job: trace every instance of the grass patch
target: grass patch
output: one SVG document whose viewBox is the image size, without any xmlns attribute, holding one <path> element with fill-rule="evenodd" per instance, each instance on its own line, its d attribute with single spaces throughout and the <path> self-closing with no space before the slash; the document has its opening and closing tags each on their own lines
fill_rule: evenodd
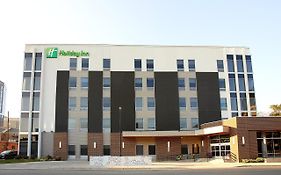
<svg viewBox="0 0 281 175">
<path fill-rule="evenodd" d="M 5 164 L 16 163 L 20 163 L 33 162 L 37 162 L 41 160 L 35 159 L 12 159 L 2 160 L 4 159 L 0 160 L 0 164 Z"/>
</svg>

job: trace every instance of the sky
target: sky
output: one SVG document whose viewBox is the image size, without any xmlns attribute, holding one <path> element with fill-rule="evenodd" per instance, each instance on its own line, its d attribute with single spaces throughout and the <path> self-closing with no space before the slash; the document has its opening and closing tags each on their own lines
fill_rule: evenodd
<svg viewBox="0 0 281 175">
<path fill-rule="evenodd" d="M 72 43 L 77 44 L 81 43 L 102 44 L 149 44 L 172 45 L 211 45 L 244 46 L 250 47 L 253 65 L 257 105 L 258 112 L 268 112 L 270 104 L 281 104 L 281 59 L 279 53 L 281 49 L 281 0 L 211 0 L 93 0 L 1 0 L 0 5 L 0 78 L 6 85 L 7 89 L 6 112 L 10 110 L 10 117 L 20 117 L 20 109 L 23 61 L 23 56 L 25 44 L 40 43 Z"/>
</svg>

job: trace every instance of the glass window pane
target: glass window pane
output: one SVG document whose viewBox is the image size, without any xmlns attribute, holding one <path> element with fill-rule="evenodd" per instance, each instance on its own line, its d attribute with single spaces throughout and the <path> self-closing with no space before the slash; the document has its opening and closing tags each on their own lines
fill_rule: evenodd
<svg viewBox="0 0 281 175">
<path fill-rule="evenodd" d="M 239 90 L 242 91 L 246 91 L 245 84 L 244 75 L 243 74 L 239 74 L 238 76 L 239 86 Z"/>
<path fill-rule="evenodd" d="M 88 88 L 88 77 L 81 77 L 81 87 L 86 88 Z"/>
<path fill-rule="evenodd" d="M 68 145 L 68 155 L 70 155 L 74 156 L 75 154 L 75 145 Z"/>
<path fill-rule="evenodd" d="M 69 87 L 72 88 L 76 88 L 77 86 L 77 78 L 75 77 L 70 77 L 69 80 Z"/>
<path fill-rule="evenodd" d="M 155 129 L 155 118 L 148 118 L 148 129 Z"/>
<path fill-rule="evenodd" d="M 255 94 L 253 93 L 251 93 L 249 94 L 250 98 L 250 110 L 251 110 L 255 111 L 256 109 L 256 105 Z"/>
<path fill-rule="evenodd" d="M 34 85 L 33 89 L 36 90 L 40 90 L 41 80 L 41 73 L 39 72 L 35 72 L 34 75 Z"/>
<path fill-rule="evenodd" d="M 220 99 L 221 105 L 221 110 L 227 110 L 227 99 L 226 98 L 222 98 Z"/>
<path fill-rule="evenodd" d="M 77 59 L 75 58 L 70 58 L 70 69 L 72 70 L 76 70 L 77 66 Z"/>
<path fill-rule="evenodd" d="M 187 119 L 185 118 L 180 118 L 180 129 L 187 129 Z"/>
<path fill-rule="evenodd" d="M 220 91 L 225 91 L 226 87 L 225 83 L 225 79 L 219 79 L 219 85 Z"/>
<path fill-rule="evenodd" d="M 181 110 L 185 110 L 186 108 L 186 98 L 184 97 L 180 97 L 179 100 L 179 105 Z"/>
<path fill-rule="evenodd" d="M 41 70 L 42 55 L 42 53 L 36 53 L 35 56 L 35 70 Z"/>
<path fill-rule="evenodd" d="M 105 88 L 109 88 L 111 83 L 110 82 L 110 78 L 108 77 L 104 77 L 103 80 L 103 87 Z"/>
<path fill-rule="evenodd" d="M 230 91 L 236 91 L 236 87 L 235 74 L 229 74 L 229 81 Z"/>
<path fill-rule="evenodd" d="M 29 72 L 24 72 L 24 73 L 23 77 L 24 75 L 23 80 L 23 90 L 30 90 L 31 80 L 31 73 Z"/>
<path fill-rule="evenodd" d="M 87 156 L 88 154 L 88 146 L 86 145 L 80 145 L 80 155 L 83 156 Z"/>
<path fill-rule="evenodd" d="M 198 105 L 197 98 L 193 98 L 195 97 L 191 98 L 190 99 L 190 105 L 191 109 L 197 109 L 198 107 Z"/>
<path fill-rule="evenodd" d="M 224 72 L 224 67 L 223 60 L 217 60 L 217 70 L 220 72 Z"/>
<path fill-rule="evenodd" d="M 199 128 L 199 123 L 198 118 L 192 118 L 191 121 L 192 128 L 195 129 Z"/>
<path fill-rule="evenodd" d="M 155 102 L 153 97 L 148 97 L 147 99 L 147 103 L 148 111 L 150 108 L 154 108 L 155 106 Z"/>
<path fill-rule="evenodd" d="M 182 60 L 177 60 L 177 70 L 180 71 L 184 71 L 184 60 L 180 59 Z"/>
<path fill-rule="evenodd" d="M 76 108 L 76 97 L 69 97 L 69 108 L 70 110 Z"/>
<path fill-rule="evenodd" d="M 110 98 L 108 97 L 104 97 L 103 100 L 103 109 L 106 110 L 110 110 L 111 105 L 110 104 Z"/>
<path fill-rule="evenodd" d="M 76 127 L 76 119 L 74 118 L 69 118 L 68 121 L 68 129 L 75 129 Z"/>
<path fill-rule="evenodd" d="M 40 105 L 40 93 L 38 92 L 34 92 L 33 95 L 33 111 L 39 111 Z"/>
<path fill-rule="evenodd" d="M 141 59 L 136 59 L 135 58 L 134 63 L 135 70 L 141 70 L 142 66 L 141 63 Z"/>
<path fill-rule="evenodd" d="M 103 59 L 103 68 L 106 70 L 110 69 L 110 65 L 111 67 L 110 63 L 110 59 Z"/>
<path fill-rule="evenodd" d="M 189 78 L 189 84 L 190 90 L 196 90 L 197 87 L 196 80 L 195 78 Z"/>
<path fill-rule="evenodd" d="M 83 110 L 83 108 L 88 108 L 88 97 L 81 97 L 80 100 L 80 106 Z"/>
<path fill-rule="evenodd" d="M 237 111 L 238 110 L 237 103 L 237 97 L 236 93 L 230 93 L 231 103 L 231 110 L 233 111 Z"/>
<path fill-rule="evenodd" d="M 154 79 L 152 78 L 147 78 L 147 87 L 149 88 L 153 88 L 154 86 Z"/>
<path fill-rule="evenodd" d="M 138 88 L 142 88 L 142 78 L 135 78 L 135 87 Z"/>
<path fill-rule="evenodd" d="M 253 75 L 252 74 L 248 74 L 248 81 L 249 91 L 254 91 L 255 89 L 254 88 L 254 84 Z"/>
<path fill-rule="evenodd" d="M 147 64 L 147 71 L 153 71 L 154 69 L 154 60 L 152 59 L 148 59 L 146 60 Z"/>
<path fill-rule="evenodd" d="M 240 93 L 240 100 L 241 110 L 243 111 L 247 111 L 247 102 L 246 93 Z"/>
<path fill-rule="evenodd" d="M 148 148 L 148 154 L 151 155 L 156 155 L 156 146 L 154 145 L 149 145 Z"/>
<path fill-rule="evenodd" d="M 80 129 L 87 129 L 88 127 L 88 119 L 86 118 L 80 118 Z"/>
<path fill-rule="evenodd" d="M 180 90 L 184 90 L 185 88 L 185 78 L 178 78 L 178 86 Z"/>
<path fill-rule="evenodd" d="M 136 129 L 143 129 L 143 118 L 136 118 Z"/>
<path fill-rule="evenodd" d="M 32 67 L 32 53 L 25 53 L 24 66 L 24 70 L 29 71 L 31 71 Z"/>
<path fill-rule="evenodd" d="M 22 95 L 22 102 L 21 106 L 22 104 L 21 109 L 23 111 L 29 111 L 29 105 L 30 97 L 30 93 L 28 92 L 23 92 Z"/>
<path fill-rule="evenodd" d="M 248 72 L 250 73 L 254 71 L 252 69 L 251 56 L 250 55 L 246 55 L 246 59 L 247 71 Z"/>
<path fill-rule="evenodd" d="M 110 151 L 111 153 L 110 149 L 110 145 L 103 145 L 103 155 L 110 155 Z"/>
<path fill-rule="evenodd" d="M 189 71 L 195 71 L 195 60 L 188 60 Z"/>
<path fill-rule="evenodd" d="M 243 63 L 242 55 L 236 55 L 237 69 L 238 72 L 244 72 Z"/>
<path fill-rule="evenodd" d="M 233 55 L 227 55 L 227 62 L 228 68 L 228 72 L 234 72 L 234 66 Z"/>
<path fill-rule="evenodd" d="M 136 97 L 135 102 L 136 111 L 141 111 L 143 106 L 142 97 Z"/>
<path fill-rule="evenodd" d="M 103 129 L 110 129 L 111 125 L 111 121 L 110 118 L 103 118 Z"/>
<path fill-rule="evenodd" d="M 143 145 L 136 145 L 136 155 L 143 155 Z"/>
<path fill-rule="evenodd" d="M 84 70 L 88 70 L 89 66 L 89 59 L 87 58 L 82 58 L 82 69 Z"/>
</svg>

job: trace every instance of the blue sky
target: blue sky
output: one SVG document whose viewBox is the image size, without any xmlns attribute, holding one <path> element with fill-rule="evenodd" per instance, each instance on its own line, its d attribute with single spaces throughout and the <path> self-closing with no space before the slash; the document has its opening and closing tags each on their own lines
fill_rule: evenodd
<svg viewBox="0 0 281 175">
<path fill-rule="evenodd" d="M 240 0 L 227 1 L 219 0 L 168 0 L 70 0 L 11 0 L 0 2 L 0 19 L 1 23 L 0 36 L 0 79 L 6 83 L 8 88 L 7 99 L 7 110 L 11 111 L 11 115 L 19 117 L 20 107 L 24 43 L 87 43 L 128 44 L 195 45 L 211 45 L 244 46 L 250 47 L 252 54 L 258 111 L 268 111 L 270 104 L 281 103 L 281 83 L 280 79 L 281 73 L 280 67 L 281 61 L 279 54 L 281 47 L 281 0 L 250 0 L 246 1 Z"/>
</svg>

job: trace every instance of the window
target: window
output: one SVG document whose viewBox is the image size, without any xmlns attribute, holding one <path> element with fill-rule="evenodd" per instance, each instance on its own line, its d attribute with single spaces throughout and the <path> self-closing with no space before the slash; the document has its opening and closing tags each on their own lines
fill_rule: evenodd
<svg viewBox="0 0 281 175">
<path fill-rule="evenodd" d="M 180 71 L 184 71 L 184 60 L 180 59 L 178 60 L 177 61 L 177 70 Z"/>
<path fill-rule="evenodd" d="M 142 78 L 135 78 L 135 88 L 140 89 L 142 88 Z"/>
<path fill-rule="evenodd" d="M 255 89 L 254 88 L 254 84 L 253 75 L 252 74 L 248 74 L 248 85 L 249 91 L 254 91 Z"/>
<path fill-rule="evenodd" d="M 188 153 L 188 145 L 187 144 L 183 144 L 182 146 L 181 144 L 181 154 L 187 155 Z"/>
<path fill-rule="evenodd" d="M 241 112 L 241 116 L 248 116 L 248 112 Z"/>
<path fill-rule="evenodd" d="M 252 73 L 253 72 L 252 68 L 251 57 L 250 55 L 246 55 L 246 60 L 247 72 Z"/>
<path fill-rule="evenodd" d="M 143 145 L 136 145 L 136 155 L 143 155 Z"/>
<path fill-rule="evenodd" d="M 191 98 L 190 99 L 190 105 L 191 109 L 197 109 L 198 107 L 198 105 L 197 98 L 193 97 Z"/>
<path fill-rule="evenodd" d="M 81 110 L 87 110 L 88 106 L 88 97 L 80 97 L 80 106 Z"/>
<path fill-rule="evenodd" d="M 136 71 L 141 71 L 142 68 L 141 59 L 135 59 L 134 62 L 134 66 Z"/>
<path fill-rule="evenodd" d="M 180 110 L 182 111 L 186 110 L 186 98 L 184 97 L 179 97 L 179 102 Z"/>
<path fill-rule="evenodd" d="M 180 118 L 180 129 L 182 130 L 183 129 L 187 129 L 187 119 L 185 118 Z"/>
<path fill-rule="evenodd" d="M 217 60 L 217 70 L 220 72 L 224 72 L 224 67 L 223 60 Z"/>
<path fill-rule="evenodd" d="M 237 117 L 238 116 L 238 112 L 232 112 L 231 115 L 233 117 Z"/>
<path fill-rule="evenodd" d="M 88 88 L 88 77 L 81 77 L 81 87 L 84 88 Z"/>
<path fill-rule="evenodd" d="M 69 80 L 69 87 L 72 88 L 76 88 L 77 86 L 77 78 L 75 77 L 70 77 Z"/>
<path fill-rule="evenodd" d="M 82 70 L 88 70 L 89 66 L 89 59 L 87 58 L 82 58 Z"/>
<path fill-rule="evenodd" d="M 103 145 L 103 155 L 110 155 L 110 145 Z"/>
<path fill-rule="evenodd" d="M 197 87 L 196 83 L 196 79 L 194 78 L 189 78 L 189 86 L 190 90 L 196 90 L 196 85 Z"/>
<path fill-rule="evenodd" d="M 107 110 L 106 111 L 110 110 L 111 105 L 110 104 L 110 98 L 108 97 L 104 97 L 103 100 L 103 110 Z"/>
<path fill-rule="evenodd" d="M 36 53 L 35 56 L 35 71 L 40 71 L 41 69 L 42 57 L 42 53 Z"/>
<path fill-rule="evenodd" d="M 227 99 L 225 98 L 221 98 L 220 100 L 221 110 L 227 110 Z"/>
<path fill-rule="evenodd" d="M 110 118 L 103 118 L 103 129 L 110 129 L 111 125 L 111 123 Z"/>
<path fill-rule="evenodd" d="M 24 66 L 24 70 L 27 71 L 31 71 L 32 67 L 32 53 L 25 53 Z"/>
<path fill-rule="evenodd" d="M 76 97 L 69 97 L 69 110 L 72 110 L 76 108 Z"/>
<path fill-rule="evenodd" d="M 191 121 L 192 128 L 195 129 L 199 128 L 199 123 L 198 118 L 192 118 Z"/>
<path fill-rule="evenodd" d="M 141 111 L 143 106 L 142 97 L 136 97 L 135 102 L 136 111 Z"/>
<path fill-rule="evenodd" d="M 225 91 L 226 89 L 225 83 L 225 79 L 219 79 L 219 85 L 220 91 Z"/>
<path fill-rule="evenodd" d="M 147 78 L 147 88 L 153 88 L 154 86 L 154 79 L 152 78 Z"/>
<path fill-rule="evenodd" d="M 36 90 L 40 90 L 41 80 L 41 73 L 39 72 L 35 72 L 34 75 L 34 82 L 33 89 Z"/>
<path fill-rule="evenodd" d="M 148 110 L 154 110 L 155 106 L 155 101 L 153 97 L 148 97 L 147 100 L 147 104 Z"/>
<path fill-rule="evenodd" d="M 87 156 L 88 154 L 88 146 L 86 145 L 80 145 L 80 155 L 83 156 Z"/>
<path fill-rule="evenodd" d="M 152 118 L 148 118 L 148 129 L 150 130 L 154 130 L 155 128 L 155 118 L 154 117 Z"/>
<path fill-rule="evenodd" d="M 40 93 L 38 92 L 34 92 L 33 95 L 33 103 L 32 110 L 35 111 L 39 111 L 40 105 Z"/>
<path fill-rule="evenodd" d="M 103 69 L 105 70 L 109 70 L 111 66 L 110 61 L 110 59 L 103 59 Z"/>
<path fill-rule="evenodd" d="M 88 119 L 86 118 L 80 118 L 80 129 L 82 130 L 86 130 L 88 127 Z"/>
<path fill-rule="evenodd" d="M 76 127 L 76 123 L 75 118 L 69 118 L 68 121 L 68 129 L 71 130 L 75 129 Z"/>
<path fill-rule="evenodd" d="M 23 79 L 23 90 L 30 90 L 31 82 L 31 73 L 29 72 L 24 72 Z"/>
<path fill-rule="evenodd" d="M 228 68 L 228 72 L 234 72 L 234 66 L 233 55 L 227 55 L 227 62 Z"/>
<path fill-rule="evenodd" d="M 185 78 L 178 78 L 178 86 L 180 90 L 184 90 L 185 88 Z"/>
<path fill-rule="evenodd" d="M 188 60 L 189 71 L 195 71 L 195 60 Z"/>
<path fill-rule="evenodd" d="M 243 74 L 239 74 L 238 76 L 239 88 L 240 91 L 246 91 L 245 85 L 244 76 Z"/>
<path fill-rule="evenodd" d="M 243 63 L 242 55 L 236 55 L 237 69 L 238 72 L 244 72 Z"/>
<path fill-rule="evenodd" d="M 235 74 L 229 74 L 229 81 L 230 91 L 236 91 L 236 87 Z"/>
<path fill-rule="evenodd" d="M 148 145 L 148 155 L 156 155 L 156 146 L 154 145 Z"/>
<path fill-rule="evenodd" d="M 28 92 L 24 92 L 22 93 L 22 97 L 21 110 L 24 111 L 29 111 L 29 105 L 30 97 L 30 93 Z"/>
<path fill-rule="evenodd" d="M 68 145 L 68 155 L 72 156 L 75 155 L 75 145 Z"/>
<path fill-rule="evenodd" d="M 240 99 L 241 111 L 247 111 L 247 102 L 246 93 L 240 93 Z"/>
<path fill-rule="evenodd" d="M 110 78 L 108 77 L 104 77 L 103 80 L 103 88 L 110 88 L 110 83 L 111 85 L 110 81 Z"/>
<path fill-rule="evenodd" d="M 152 59 L 148 59 L 146 60 L 147 64 L 147 71 L 153 71 L 154 69 L 154 60 Z"/>
<path fill-rule="evenodd" d="M 143 129 L 143 118 L 136 118 L 136 129 Z"/>
<path fill-rule="evenodd" d="M 230 93 L 231 105 L 231 110 L 233 111 L 237 111 L 238 110 L 237 103 L 237 97 L 236 93 Z"/>
<path fill-rule="evenodd" d="M 76 70 L 77 68 L 77 59 L 75 58 L 70 58 L 70 70 Z"/>
<path fill-rule="evenodd" d="M 256 105 L 255 94 L 254 93 L 250 93 L 249 95 L 250 99 L 250 110 L 255 111 L 256 109 Z"/>
</svg>

